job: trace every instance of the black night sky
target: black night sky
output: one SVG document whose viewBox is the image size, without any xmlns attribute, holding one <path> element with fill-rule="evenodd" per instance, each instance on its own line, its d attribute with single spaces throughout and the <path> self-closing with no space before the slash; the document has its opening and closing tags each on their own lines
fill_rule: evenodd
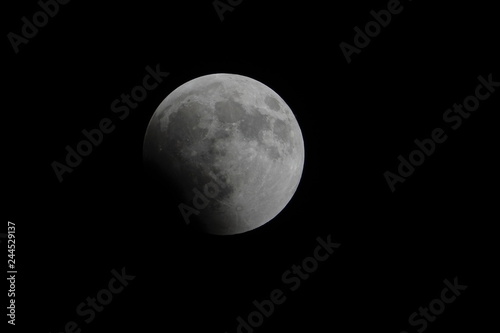
<svg viewBox="0 0 500 333">
<path fill-rule="evenodd" d="M 4 216 L 0 233 L 7 233 L 7 221 L 16 223 L 16 326 L 8 325 L 9 284 L 4 282 L 2 324 L 12 331 L 81 332 L 161 331 L 238 333 L 283 332 L 445 332 L 490 330 L 496 318 L 494 265 L 498 249 L 495 224 L 498 219 L 498 122 L 494 121 L 500 90 L 498 19 L 492 2 L 455 2 L 445 5 L 423 0 L 310 2 L 243 0 L 95 2 L 51 0 L 45 26 L 24 27 L 42 7 L 36 0 L 4 3 L 4 187 Z M 292 200 L 276 218 L 259 229 L 235 236 L 216 236 L 192 231 L 184 222 L 171 189 L 154 187 L 143 168 L 142 147 L 147 124 L 160 102 L 177 87 L 194 78 L 211 73 L 232 73 L 252 77 L 276 91 L 291 108 L 302 130 L 306 155 L 302 180 Z M 53 168 L 54 161 L 65 165 L 66 146 L 75 148 L 85 137 L 84 133 L 103 126 L 109 130 L 96 147 L 59 180 Z M 113 113 L 112 103 L 142 83 L 148 67 L 166 73 L 144 99 L 125 113 Z M 260 303 L 264 306 L 281 291 L 281 299 L 267 314 L 252 314 Z M 7 239 L 1 239 L 3 273 L 7 271 Z M 292 268 L 317 262 L 310 273 Z M 99 296 L 108 303 L 92 306 L 87 301 Z M 377 16 L 386 27 L 373 23 L 367 36 L 365 28 Z M 220 21 L 214 2 L 223 13 Z M 391 174 L 394 192 L 386 178 Z M 310 260 L 316 254 L 325 261 Z M 336 247 L 327 247 L 328 238 Z"/>
</svg>

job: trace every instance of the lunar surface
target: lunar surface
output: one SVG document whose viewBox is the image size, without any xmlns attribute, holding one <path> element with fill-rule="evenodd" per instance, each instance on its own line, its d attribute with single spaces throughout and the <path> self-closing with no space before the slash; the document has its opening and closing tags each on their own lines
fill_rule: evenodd
<svg viewBox="0 0 500 333">
<path fill-rule="evenodd" d="M 297 189 L 302 173 L 304 162 L 304 145 L 301 130 L 291 110 L 282 98 L 267 86 L 249 77 L 231 74 L 211 74 L 194 79 L 182 85 L 167 96 L 154 113 L 148 126 L 144 140 L 143 153 L 146 171 L 151 172 L 159 179 L 165 179 L 177 187 L 182 195 L 178 210 L 187 224 L 210 234 L 228 235 L 246 232 L 263 225 L 275 217 L 288 203 Z"/>
</svg>

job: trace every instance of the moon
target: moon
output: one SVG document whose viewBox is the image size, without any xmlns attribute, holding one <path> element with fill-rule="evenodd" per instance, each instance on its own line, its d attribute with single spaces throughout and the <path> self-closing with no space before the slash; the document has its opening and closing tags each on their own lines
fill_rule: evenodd
<svg viewBox="0 0 500 333">
<path fill-rule="evenodd" d="M 296 191 L 302 175 L 305 155 L 303 137 L 298 123 L 290 108 L 278 94 L 261 82 L 245 76 L 221 73 L 202 76 L 187 82 L 177 88 L 164 99 L 153 114 L 146 131 L 143 146 L 143 157 L 146 171 L 153 173 L 158 180 L 166 180 L 181 193 L 179 213 L 187 224 L 203 232 L 218 235 L 230 235 L 243 233 L 259 227 L 270 221 L 284 209 Z"/>
</svg>

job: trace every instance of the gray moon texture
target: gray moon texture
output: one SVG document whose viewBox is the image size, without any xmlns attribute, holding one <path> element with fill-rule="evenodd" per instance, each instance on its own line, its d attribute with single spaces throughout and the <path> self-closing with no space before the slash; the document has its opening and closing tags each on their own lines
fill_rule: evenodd
<svg viewBox="0 0 500 333">
<path fill-rule="evenodd" d="M 220 235 L 229 235 L 242 233 L 258 228 L 271 220 L 284 209 L 294 194 L 299 184 L 303 170 L 305 154 L 302 134 L 296 118 L 289 107 L 279 95 L 267 86 L 249 77 L 232 74 L 212 74 L 196 78 L 180 86 L 167 96 L 154 112 L 146 131 L 143 148 L 143 156 L 146 168 L 160 179 L 165 179 L 176 186 L 182 196 L 179 212 L 187 223 L 206 233 Z"/>
</svg>

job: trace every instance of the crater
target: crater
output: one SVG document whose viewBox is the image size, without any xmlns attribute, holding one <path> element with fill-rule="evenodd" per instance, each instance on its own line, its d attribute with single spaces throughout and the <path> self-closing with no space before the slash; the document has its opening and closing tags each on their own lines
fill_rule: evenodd
<svg viewBox="0 0 500 333">
<path fill-rule="evenodd" d="M 246 114 L 239 124 L 239 128 L 242 133 L 244 137 L 250 140 L 256 140 L 260 142 L 262 141 L 262 137 L 261 132 L 265 130 L 269 130 L 270 128 L 268 117 L 257 112 L 254 115 Z"/>
<path fill-rule="evenodd" d="M 234 123 L 240 120 L 245 116 L 246 112 L 245 108 L 241 104 L 236 102 L 232 99 L 229 99 L 225 101 L 220 101 L 215 103 L 215 113 L 220 122 L 225 123 Z"/>
<path fill-rule="evenodd" d="M 278 148 L 275 146 L 271 146 L 267 148 L 267 153 L 269 157 L 273 160 L 278 160 L 281 156 L 281 155 Z"/>
<path fill-rule="evenodd" d="M 290 136 L 290 128 L 286 122 L 282 120 L 278 119 L 275 119 L 273 126 L 273 131 L 275 136 L 279 139 L 285 143 L 289 144 Z"/>
<path fill-rule="evenodd" d="M 278 111 L 280 110 L 280 106 L 278 101 L 273 97 L 269 95 L 267 95 L 264 101 L 265 103 L 271 110 Z"/>
</svg>

